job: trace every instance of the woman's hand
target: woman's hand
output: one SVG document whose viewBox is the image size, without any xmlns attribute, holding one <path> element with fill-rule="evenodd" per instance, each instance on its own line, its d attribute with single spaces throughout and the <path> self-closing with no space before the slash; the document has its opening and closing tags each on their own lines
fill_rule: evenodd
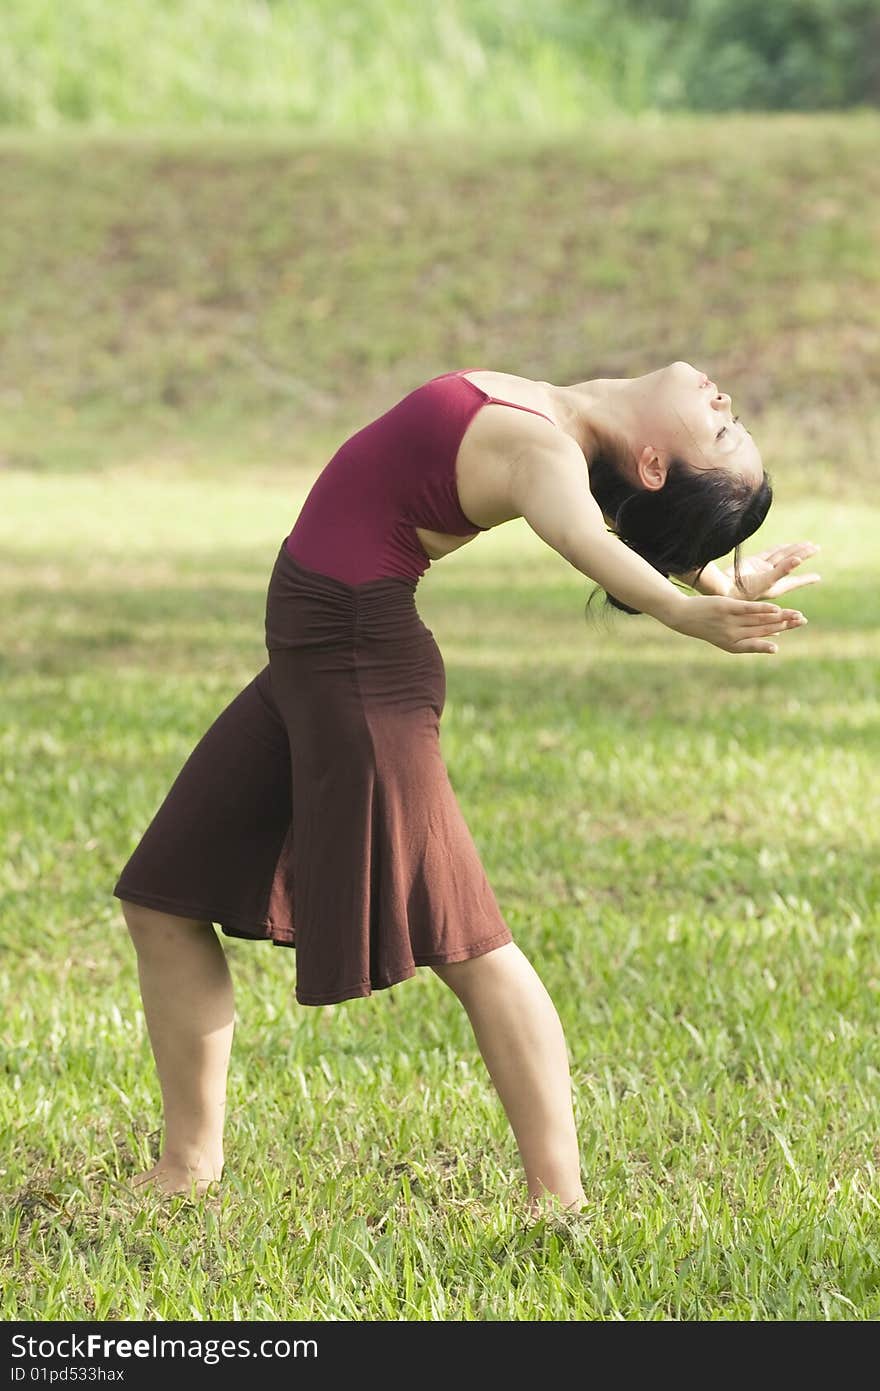
<svg viewBox="0 0 880 1391">
<path fill-rule="evenodd" d="M 788 629 L 805 625 L 808 620 L 797 610 L 783 608 L 771 602 L 758 602 L 729 597 L 695 595 L 683 596 L 667 626 L 688 636 L 700 638 L 730 653 L 776 653 L 779 647 L 769 639 Z"/>
<path fill-rule="evenodd" d="M 820 581 L 820 575 L 813 573 L 791 576 L 791 572 L 807 558 L 816 554 L 821 548 L 810 541 L 801 541 L 767 549 L 743 560 L 740 566 L 742 585 L 737 586 L 732 565 L 721 572 L 729 583 L 727 597 L 752 600 L 777 598 L 785 593 L 800 587 Z"/>
</svg>

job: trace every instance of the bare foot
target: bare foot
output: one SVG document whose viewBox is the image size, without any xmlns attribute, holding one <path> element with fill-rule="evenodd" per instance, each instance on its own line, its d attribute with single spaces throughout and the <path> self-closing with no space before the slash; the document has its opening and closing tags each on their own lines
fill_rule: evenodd
<svg viewBox="0 0 880 1391">
<path fill-rule="evenodd" d="M 149 1169 L 135 1176 L 131 1181 L 131 1187 L 137 1191 L 145 1191 L 163 1196 L 182 1195 L 192 1197 L 204 1197 L 212 1185 L 219 1182 L 220 1174 L 198 1174 L 184 1166 L 160 1160 Z"/>
<path fill-rule="evenodd" d="M 589 1202 L 583 1190 L 578 1197 L 568 1202 L 564 1202 L 560 1196 L 546 1192 L 540 1195 L 532 1195 L 529 1200 L 528 1210 L 530 1218 L 535 1219 L 545 1216 L 584 1215 L 589 1211 Z"/>
</svg>

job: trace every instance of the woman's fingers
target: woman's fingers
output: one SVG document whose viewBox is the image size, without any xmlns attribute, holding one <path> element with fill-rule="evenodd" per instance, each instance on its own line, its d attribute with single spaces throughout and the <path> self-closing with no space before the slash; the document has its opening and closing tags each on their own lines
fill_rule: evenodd
<svg viewBox="0 0 880 1391">
<path fill-rule="evenodd" d="M 780 632 L 806 625 L 808 620 L 802 615 L 795 617 L 779 619 L 771 619 L 758 624 L 751 623 L 744 625 L 747 629 L 747 636 L 753 637 L 763 633 L 769 633 Z"/>
<path fill-rule="evenodd" d="M 735 617 L 744 627 L 755 628 L 774 623 L 777 627 L 799 625 L 807 621 L 802 613 L 795 609 L 772 608 L 768 606 L 761 611 L 736 614 Z"/>
<path fill-rule="evenodd" d="M 821 581 L 821 575 L 811 573 L 788 578 L 784 578 L 776 582 L 767 593 L 777 597 L 796 588 L 815 583 Z"/>
<path fill-rule="evenodd" d="M 788 557 L 790 547 L 784 546 L 780 546 L 763 553 L 761 558 L 770 566 L 777 567 Z"/>
<path fill-rule="evenodd" d="M 784 562 L 793 566 L 798 564 L 808 557 L 816 554 L 821 548 L 816 544 L 809 541 L 799 541 L 770 548 L 757 554 L 757 558 L 761 559 L 770 565 L 777 566 Z"/>
<path fill-rule="evenodd" d="M 798 609 L 784 607 L 768 600 L 749 600 L 723 597 L 702 600 L 710 606 L 704 610 L 712 615 L 716 631 L 709 640 L 731 653 L 758 653 L 773 654 L 778 651 L 778 645 L 772 639 L 791 629 L 805 625 L 808 620 Z"/>
<path fill-rule="evenodd" d="M 728 650 L 735 652 L 751 652 L 776 653 L 779 645 L 768 640 L 794 628 L 804 626 L 808 620 L 801 614 L 796 611 L 786 611 L 778 616 L 766 615 L 762 618 L 757 615 L 751 615 L 741 623 L 748 631 L 748 635 L 735 641 Z"/>
<path fill-rule="evenodd" d="M 778 636 L 791 629 L 803 625 L 792 623 L 784 626 L 777 625 L 765 625 L 758 629 L 750 631 L 747 636 L 742 639 L 744 641 L 754 641 L 762 638 Z"/>
<path fill-rule="evenodd" d="M 790 573 L 811 556 L 814 552 L 805 552 L 783 557 L 777 564 L 777 568 L 781 568 L 784 573 Z"/>
<path fill-rule="evenodd" d="M 757 652 L 774 654 L 778 652 L 778 648 L 777 644 L 765 641 L 759 641 L 751 639 L 744 639 L 734 644 L 729 650 L 735 653 L 744 653 Z"/>
<path fill-rule="evenodd" d="M 774 614 L 780 614 L 794 611 L 784 609 L 780 606 L 771 602 L 754 600 L 741 600 L 734 597 L 726 601 L 738 618 L 750 615 L 768 616 Z"/>
<path fill-rule="evenodd" d="M 759 629 L 768 628 L 780 628 L 799 624 L 804 621 L 801 616 L 766 615 L 761 617 L 753 616 L 737 620 L 737 626 L 747 631 L 749 635 L 754 635 Z"/>
</svg>

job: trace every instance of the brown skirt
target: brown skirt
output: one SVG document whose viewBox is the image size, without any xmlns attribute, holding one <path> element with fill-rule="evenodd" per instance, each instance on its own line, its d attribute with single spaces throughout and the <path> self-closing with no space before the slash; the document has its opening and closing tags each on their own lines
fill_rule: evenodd
<svg viewBox="0 0 880 1391">
<path fill-rule="evenodd" d="M 440 751 L 439 724 L 447 691 L 441 650 L 415 608 L 415 581 L 385 577 L 354 586 L 298 565 L 282 543 L 269 583 L 266 612 L 267 665 L 225 708 L 194 748 L 112 889 L 115 897 L 169 913 L 215 923 L 228 935 L 296 947 L 298 1003 L 315 1006 L 370 994 L 413 976 L 417 967 L 472 958 L 512 941 L 454 792 Z"/>
</svg>

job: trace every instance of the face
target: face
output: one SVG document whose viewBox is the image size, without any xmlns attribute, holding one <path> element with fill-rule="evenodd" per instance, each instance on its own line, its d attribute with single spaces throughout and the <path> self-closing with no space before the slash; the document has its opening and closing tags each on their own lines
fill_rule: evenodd
<svg viewBox="0 0 880 1391">
<path fill-rule="evenodd" d="M 634 411 L 640 438 L 646 442 L 636 460 L 639 479 L 644 487 L 663 487 L 669 458 L 673 455 L 683 457 L 692 468 L 702 470 L 720 468 L 741 476 L 757 486 L 763 477 L 763 461 L 746 425 L 733 413 L 731 397 L 720 389 L 705 372 L 684 361 L 676 361 L 665 367 L 632 381 Z"/>
</svg>

